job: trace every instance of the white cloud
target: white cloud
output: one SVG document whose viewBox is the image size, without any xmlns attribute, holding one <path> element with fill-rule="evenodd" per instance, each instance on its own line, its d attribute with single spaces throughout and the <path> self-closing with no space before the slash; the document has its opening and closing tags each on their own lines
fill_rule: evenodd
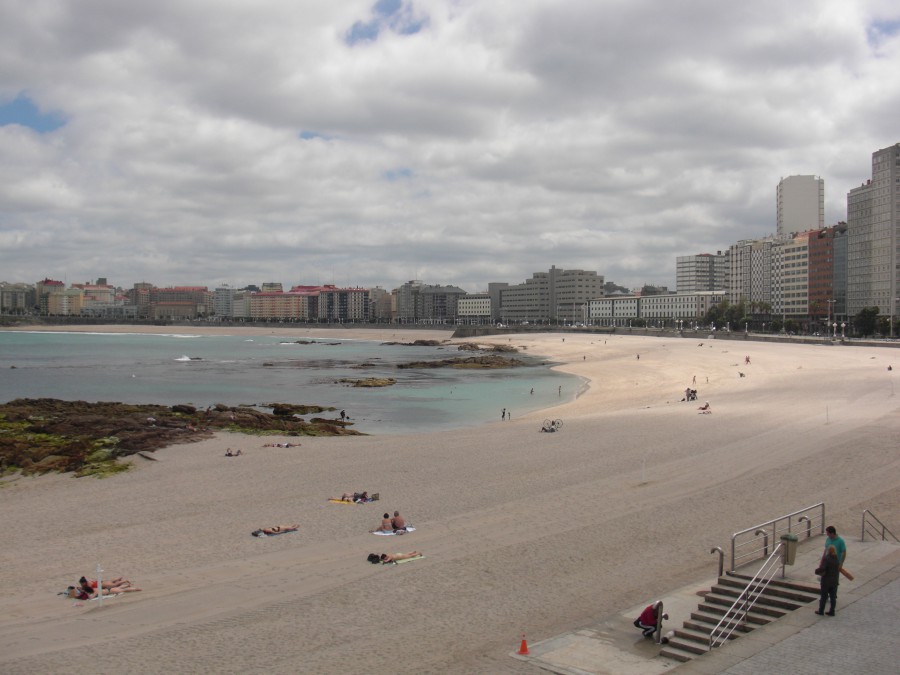
<svg viewBox="0 0 900 675">
<path fill-rule="evenodd" d="M 518 282 L 551 266 L 592 269 L 623 285 L 674 284 L 675 256 L 723 249 L 736 240 L 769 234 L 775 227 L 775 187 L 781 176 L 816 173 L 826 179 L 826 222 L 844 219 L 846 191 L 868 178 L 871 152 L 899 141 L 896 117 L 900 96 L 900 11 L 889 1 L 784 3 L 771 0 L 741 4 L 704 0 L 670 3 L 643 1 L 460 0 L 307 2 L 176 0 L 140 4 L 103 0 L 4 0 L 0 7 L 0 105 L 24 94 L 42 111 L 58 111 L 67 121 L 64 127 L 42 134 L 17 124 L 0 127 L 0 280 L 33 281 L 46 276 L 84 281 L 103 275 L 121 286 L 144 280 L 165 284 L 325 283 L 392 287 L 412 277 L 479 290 L 490 281 Z M 367 39 L 348 40 L 355 26 L 370 27 Z"/>
</svg>

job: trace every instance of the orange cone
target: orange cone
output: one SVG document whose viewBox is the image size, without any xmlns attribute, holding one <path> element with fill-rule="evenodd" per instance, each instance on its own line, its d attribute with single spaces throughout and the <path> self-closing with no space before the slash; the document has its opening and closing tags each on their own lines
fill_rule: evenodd
<svg viewBox="0 0 900 675">
<path fill-rule="evenodd" d="M 524 634 L 523 633 L 520 647 L 517 653 L 519 655 L 528 655 L 530 654 Z"/>
</svg>

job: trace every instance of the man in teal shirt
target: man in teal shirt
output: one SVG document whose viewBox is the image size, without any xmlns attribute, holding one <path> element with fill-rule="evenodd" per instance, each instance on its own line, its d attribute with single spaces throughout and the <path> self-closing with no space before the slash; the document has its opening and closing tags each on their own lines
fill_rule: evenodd
<svg viewBox="0 0 900 675">
<path fill-rule="evenodd" d="M 837 535 L 836 528 L 833 526 L 827 526 L 826 531 L 827 537 L 825 543 L 825 551 L 827 552 L 829 546 L 835 546 L 837 553 L 837 558 L 839 563 L 839 567 L 843 567 L 846 557 L 846 546 L 844 540 Z"/>
</svg>

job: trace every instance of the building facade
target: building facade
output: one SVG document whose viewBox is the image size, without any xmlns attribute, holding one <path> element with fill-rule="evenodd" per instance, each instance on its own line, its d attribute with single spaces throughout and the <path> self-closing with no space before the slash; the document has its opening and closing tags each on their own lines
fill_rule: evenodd
<svg viewBox="0 0 900 675">
<path fill-rule="evenodd" d="M 811 175 L 795 175 L 781 179 L 776 189 L 777 227 L 777 235 L 782 236 L 788 236 L 792 233 L 817 229 L 824 227 L 824 179 Z"/>
<path fill-rule="evenodd" d="M 678 293 L 693 293 L 707 291 L 721 291 L 727 289 L 728 254 L 720 251 L 715 254 L 702 254 L 676 257 L 676 288 Z"/>
<path fill-rule="evenodd" d="M 897 249 L 900 242 L 900 142 L 892 146 L 874 152 L 872 156 L 872 177 L 859 187 L 849 191 L 847 200 L 848 260 L 847 313 L 852 316 L 866 307 L 878 307 L 881 316 L 898 316 L 898 291 L 900 287 L 900 254 Z"/>
</svg>

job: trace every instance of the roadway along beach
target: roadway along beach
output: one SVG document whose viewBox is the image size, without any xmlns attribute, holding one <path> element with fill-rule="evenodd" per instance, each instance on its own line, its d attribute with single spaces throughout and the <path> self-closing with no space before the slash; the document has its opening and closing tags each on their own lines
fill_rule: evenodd
<svg viewBox="0 0 900 675">
<path fill-rule="evenodd" d="M 103 480 L 66 476 L 8 479 L 0 490 L 2 561 L 0 568 L 0 671 L 7 673 L 297 673 L 539 673 L 538 668 L 510 658 L 524 633 L 533 642 L 578 628 L 716 572 L 710 546 L 726 545 L 732 532 L 823 500 L 829 520 L 851 539 L 858 535 L 860 512 L 869 507 L 891 528 L 900 521 L 900 393 L 893 392 L 900 353 L 890 348 L 578 334 L 530 334 L 480 338 L 476 341 L 512 344 L 585 378 L 588 384 L 576 399 L 547 411 L 500 422 L 504 401 L 497 401 L 497 422 L 476 429 L 387 437 L 300 438 L 300 448 L 262 448 L 264 442 L 289 440 L 222 434 L 211 440 L 159 450 L 156 462 L 134 457 L 135 470 Z M 99 561 L 108 575 L 130 577 L 145 590 L 95 605 L 56 596 L 83 573 L 91 577 Z M 404 536 L 380 537 L 369 534 L 383 512 L 397 509 L 418 529 Z M 447 339 L 446 332 L 344 331 L 341 336 L 380 340 Z M 399 566 L 370 565 L 367 553 L 420 550 L 427 558 Z M 330 504 L 328 496 L 363 489 L 381 494 L 381 501 L 366 506 Z M 249 532 L 280 523 L 300 523 L 299 533 L 256 539 Z M 565 420 L 559 433 L 538 433 L 545 416 Z M 699 402 L 680 402 L 695 376 Z M 244 450 L 240 458 L 224 458 L 225 447 Z M 712 415 L 697 414 L 704 400 L 711 402 Z M 304 329 L 297 336 L 330 334 Z"/>
</svg>

